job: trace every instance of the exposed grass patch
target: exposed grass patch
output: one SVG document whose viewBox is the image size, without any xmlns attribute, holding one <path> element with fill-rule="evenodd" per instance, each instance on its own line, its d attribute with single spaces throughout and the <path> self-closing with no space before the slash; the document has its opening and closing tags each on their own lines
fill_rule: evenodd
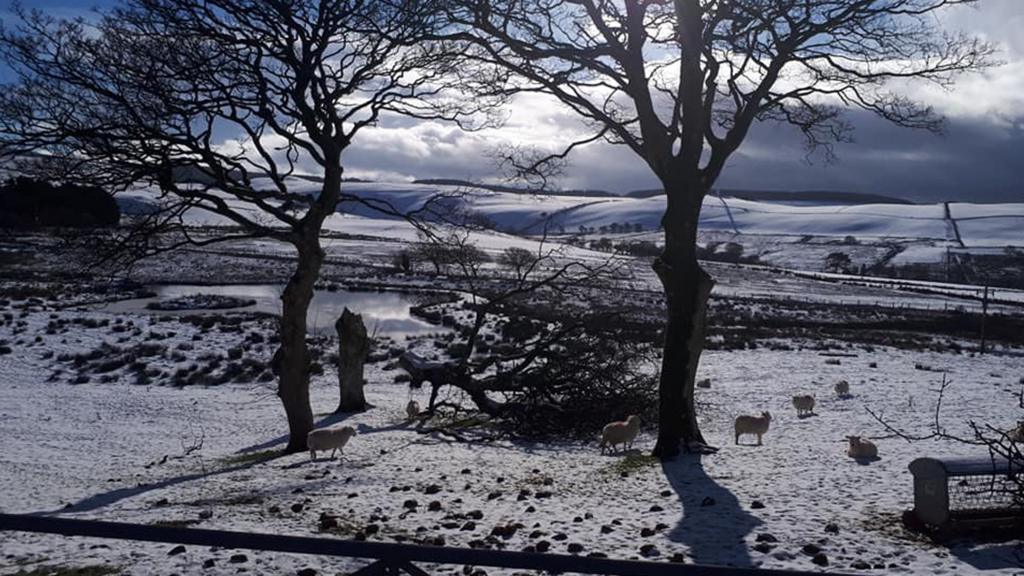
<svg viewBox="0 0 1024 576">
<path fill-rule="evenodd" d="M 94 565 L 76 567 L 62 566 L 38 566 L 29 571 L 21 570 L 13 575 L 15 576 L 103 576 L 111 574 L 116 574 L 121 572 L 121 568 L 116 566 Z"/>
<path fill-rule="evenodd" d="M 194 519 L 170 519 L 168 520 L 161 520 L 150 523 L 152 526 L 172 528 L 185 528 L 199 524 L 202 520 Z"/>
<path fill-rule="evenodd" d="M 222 458 L 218 461 L 227 466 L 234 466 L 253 463 L 253 464 L 271 460 L 283 455 L 282 451 L 277 449 L 268 449 L 268 450 L 248 452 L 233 455 Z"/>
<path fill-rule="evenodd" d="M 658 458 L 647 454 L 639 453 L 629 453 L 608 466 L 608 471 L 613 474 L 619 475 L 623 473 L 631 474 L 638 473 L 650 468 L 657 466 L 660 462 Z"/>
</svg>

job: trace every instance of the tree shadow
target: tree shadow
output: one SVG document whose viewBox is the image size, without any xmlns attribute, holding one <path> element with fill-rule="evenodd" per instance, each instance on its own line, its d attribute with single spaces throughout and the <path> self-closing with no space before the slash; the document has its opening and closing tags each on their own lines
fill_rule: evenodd
<svg viewBox="0 0 1024 576">
<path fill-rule="evenodd" d="M 267 450 L 287 443 L 288 435 L 284 434 L 273 438 L 264 442 L 239 449 L 235 454 L 242 454 Z M 331 413 L 324 416 L 314 424 L 314 428 L 318 428 L 333 425 L 344 421 L 359 412 L 350 412 L 348 413 Z"/>
<path fill-rule="evenodd" d="M 682 503 L 683 515 L 677 525 L 666 534 L 670 540 L 687 546 L 696 563 L 740 567 L 754 567 L 745 538 L 761 521 L 743 509 L 734 495 L 709 476 L 704 469 L 700 455 L 681 455 L 674 460 L 661 463 L 663 472 Z"/>
<path fill-rule="evenodd" d="M 43 516 L 51 516 L 69 513 L 90 512 L 113 504 L 122 500 L 135 497 L 145 493 L 193 481 L 231 473 L 248 469 L 257 464 L 268 462 L 283 455 L 280 454 L 266 458 L 254 459 L 216 470 L 182 475 L 169 478 L 152 483 L 140 485 L 133 487 L 120 488 L 87 497 L 74 504 L 55 510 L 33 512 L 28 515 Z"/>
</svg>

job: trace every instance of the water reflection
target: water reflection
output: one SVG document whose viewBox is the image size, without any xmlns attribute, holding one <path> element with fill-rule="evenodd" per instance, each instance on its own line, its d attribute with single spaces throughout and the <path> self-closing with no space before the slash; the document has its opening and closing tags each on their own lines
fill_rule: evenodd
<svg viewBox="0 0 1024 576">
<path fill-rule="evenodd" d="M 396 337 L 439 331 L 438 327 L 410 315 L 409 307 L 415 303 L 412 295 L 399 292 L 370 292 L 337 290 L 339 291 L 316 291 L 306 319 L 310 332 L 333 332 L 335 322 L 345 307 L 363 316 L 368 332 Z M 151 287 L 158 297 L 118 302 L 104 307 L 106 311 L 116 313 L 155 313 L 146 309 L 146 305 L 152 302 L 172 299 L 195 294 L 231 296 L 254 300 L 255 305 L 236 310 L 253 311 L 280 315 L 282 285 L 215 285 L 207 286 L 185 285 L 161 285 Z M 204 312 L 186 310 L 181 312 L 186 314 Z"/>
</svg>

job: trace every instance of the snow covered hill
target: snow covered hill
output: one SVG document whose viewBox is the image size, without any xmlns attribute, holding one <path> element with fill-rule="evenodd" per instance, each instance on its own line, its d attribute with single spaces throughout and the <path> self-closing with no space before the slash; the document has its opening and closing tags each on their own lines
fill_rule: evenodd
<svg viewBox="0 0 1024 576">
<path fill-rule="evenodd" d="M 956 203 L 926 205 L 876 204 L 850 205 L 791 205 L 712 196 L 705 200 L 701 220 L 701 230 L 758 235 L 802 235 L 868 238 L 898 238 L 948 241 L 970 247 L 1024 246 L 1024 203 L 984 204 Z M 549 233 L 578 233 L 581 228 L 599 230 L 613 225 L 646 231 L 657 231 L 665 205 L 665 197 L 619 198 L 522 194 L 433 184 L 346 182 L 345 193 L 362 198 L 362 202 L 343 202 L 340 212 L 377 220 L 395 220 L 377 208 L 406 213 L 417 211 L 429 203 L 460 207 L 487 219 L 499 230 L 513 234 L 542 234 L 546 226 Z M 154 195 L 145 189 L 122 195 L 121 204 L 127 212 L 136 212 Z M 191 214 L 196 223 L 212 224 L 224 222 L 214 215 Z M 295 179 L 294 189 L 316 193 L 317 183 Z"/>
</svg>

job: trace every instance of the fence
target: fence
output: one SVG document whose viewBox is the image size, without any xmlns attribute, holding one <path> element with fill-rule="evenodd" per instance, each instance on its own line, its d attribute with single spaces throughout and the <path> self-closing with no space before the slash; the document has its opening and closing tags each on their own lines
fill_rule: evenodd
<svg viewBox="0 0 1024 576">
<path fill-rule="evenodd" d="M 413 563 L 459 565 L 563 573 L 599 574 L 619 576 L 802 576 L 823 576 L 821 572 L 807 572 L 709 566 L 663 562 L 621 560 L 567 555 L 429 546 L 200 529 L 167 527 L 87 520 L 21 515 L 0 514 L 0 531 L 13 531 L 173 544 L 206 546 L 319 556 L 370 559 L 371 563 L 355 572 L 351 576 L 394 575 L 404 572 L 411 576 L 428 576 L 427 572 Z"/>
</svg>

